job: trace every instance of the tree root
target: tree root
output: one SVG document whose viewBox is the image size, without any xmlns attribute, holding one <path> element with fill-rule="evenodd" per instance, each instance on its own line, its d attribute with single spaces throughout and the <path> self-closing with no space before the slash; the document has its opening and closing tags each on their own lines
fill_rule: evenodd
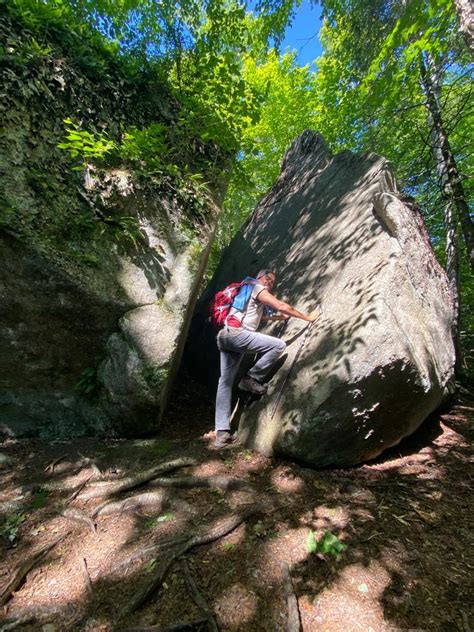
<svg viewBox="0 0 474 632">
<path fill-rule="evenodd" d="M 114 481 L 106 481 L 97 483 L 85 489 L 84 493 L 79 496 L 80 500 L 90 500 L 88 499 L 104 496 L 108 496 L 130 490 L 143 484 L 162 474 L 169 472 L 182 467 L 187 467 L 196 463 L 194 459 L 184 457 L 163 463 L 155 467 L 133 476 Z"/>
<path fill-rule="evenodd" d="M 13 630 L 21 625 L 23 625 L 33 622 L 35 619 L 35 615 L 31 613 L 30 614 L 24 615 L 16 618 L 4 619 L 2 624 L 0 627 L 0 632 L 8 632 L 11 630 Z"/>
<path fill-rule="evenodd" d="M 69 503 L 73 501 L 79 494 L 84 488 L 89 481 L 90 481 L 93 476 L 93 474 L 91 474 L 86 480 L 77 487 L 74 491 L 64 502 Z"/>
<path fill-rule="evenodd" d="M 69 455 L 65 454 L 50 462 L 43 471 L 53 473 L 56 465 L 63 460 Z"/>
<path fill-rule="evenodd" d="M 164 478 L 154 478 L 151 483 L 152 486 L 177 487 L 189 488 L 190 487 L 196 487 L 219 488 L 225 490 L 239 489 L 248 488 L 248 484 L 242 480 L 226 476 L 218 476 L 200 477 L 186 477 Z"/>
<path fill-rule="evenodd" d="M 208 625 L 208 629 L 212 632 L 218 632 L 218 627 L 213 614 L 204 598 L 199 591 L 195 582 L 191 575 L 188 565 L 185 560 L 182 560 L 181 564 L 188 589 L 194 601 L 206 618 Z"/>
<path fill-rule="evenodd" d="M 176 546 L 189 540 L 189 536 L 183 536 L 180 538 L 170 538 L 134 552 L 126 558 L 108 569 L 108 573 L 116 573 L 128 568 L 136 562 L 140 561 L 145 562 L 154 557 L 163 547 L 170 546 Z"/>
<path fill-rule="evenodd" d="M 194 547 L 206 544 L 214 541 L 226 535 L 259 511 L 258 507 L 252 506 L 243 511 L 241 514 L 236 514 L 218 522 L 216 525 L 204 533 L 192 535 L 183 543 L 177 545 L 157 568 L 151 578 L 143 587 L 138 590 L 128 603 L 121 610 L 118 618 L 120 619 L 136 611 L 148 598 L 151 594 L 161 586 L 167 575 L 170 568 L 176 559 Z"/>
<path fill-rule="evenodd" d="M 92 513 L 92 519 L 100 515 L 108 515 L 114 513 L 119 513 L 131 511 L 138 511 L 142 509 L 153 509 L 156 511 L 161 511 L 165 505 L 166 495 L 164 492 L 148 492 L 131 496 L 123 500 L 117 501 L 107 501 L 96 507 Z"/>
<path fill-rule="evenodd" d="M 93 459 L 89 458 L 79 452 L 77 453 L 81 458 L 81 464 L 87 465 L 94 473 L 90 476 L 94 476 L 94 480 L 101 480 L 105 477 L 102 472 Z"/>
<path fill-rule="evenodd" d="M 297 598 L 294 591 L 289 567 L 287 563 L 282 564 L 284 588 L 288 609 L 287 632 L 300 632 L 301 628 L 301 624 Z"/>
<path fill-rule="evenodd" d="M 82 562 L 81 564 L 82 570 L 84 577 L 87 590 L 88 594 L 92 596 L 93 590 L 92 583 L 89 572 L 87 566 L 87 562 L 85 558 L 82 558 Z"/>
<path fill-rule="evenodd" d="M 57 544 L 67 536 L 69 532 L 56 538 L 50 543 L 46 544 L 26 560 L 21 563 L 14 571 L 10 579 L 0 595 L 0 606 L 3 606 L 10 598 L 12 594 L 21 584 L 30 570 L 46 556 L 48 552 L 54 548 Z"/>
<path fill-rule="evenodd" d="M 73 507 L 72 508 L 68 508 L 62 511 L 60 515 L 67 519 L 87 525 L 92 532 L 96 534 L 96 526 L 94 522 L 89 515 L 86 514 L 83 510 Z"/>
</svg>

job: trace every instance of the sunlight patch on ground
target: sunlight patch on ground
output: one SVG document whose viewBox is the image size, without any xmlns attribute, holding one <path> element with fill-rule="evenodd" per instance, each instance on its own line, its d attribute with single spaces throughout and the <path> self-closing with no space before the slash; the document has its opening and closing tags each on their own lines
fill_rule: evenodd
<svg viewBox="0 0 474 632">
<path fill-rule="evenodd" d="M 273 485 L 278 492 L 289 493 L 296 493 L 304 491 L 306 483 L 302 478 L 292 473 L 290 468 L 280 468 L 275 469 L 271 476 L 271 481 Z"/>
<path fill-rule="evenodd" d="M 287 529 L 284 536 L 270 537 L 261 547 L 262 552 L 260 568 L 265 577 L 265 581 L 280 583 L 282 578 L 281 566 L 275 564 L 275 560 L 285 560 L 291 568 L 301 564 L 309 557 L 306 544 L 310 530 L 306 528 L 300 528 L 298 529 Z"/>
<path fill-rule="evenodd" d="M 33 602 L 38 606 L 57 606 L 58 611 L 74 602 L 79 603 L 86 601 L 88 596 L 83 562 L 86 558 L 87 570 L 92 580 L 107 573 L 108 568 L 122 546 L 126 545 L 128 540 L 136 537 L 136 525 L 133 517 L 127 516 L 104 525 L 99 533 L 93 533 L 84 529 L 70 527 L 71 537 L 80 540 L 83 548 L 80 553 L 68 547 L 66 542 L 59 544 L 49 556 L 28 575 L 28 580 L 15 594 L 14 601 L 16 609 L 27 608 Z M 56 534 L 60 526 L 58 522 L 61 518 L 56 518 L 45 524 L 45 533 Z"/>
<path fill-rule="evenodd" d="M 214 609 L 217 615 L 226 621 L 226 627 L 231 627 L 236 630 L 241 630 L 250 629 L 245 627 L 254 618 L 257 608 L 257 598 L 254 592 L 242 583 L 239 582 L 229 587 L 214 603 Z"/>
<path fill-rule="evenodd" d="M 349 511 L 344 507 L 328 507 L 323 505 L 323 506 L 316 507 L 313 513 L 314 517 L 314 527 L 317 529 L 337 529 L 337 530 L 346 528 L 350 519 Z"/>
<path fill-rule="evenodd" d="M 368 567 L 358 564 L 354 564 L 342 570 L 341 574 L 335 584 L 324 590 L 311 602 L 306 595 L 301 601 L 302 612 L 311 616 L 318 630 L 332 632 L 351 632 L 359 630 L 366 632 L 381 632 L 391 630 L 393 626 L 385 621 L 380 601 L 384 591 L 390 583 L 390 576 L 380 563 L 372 560 Z"/>
</svg>

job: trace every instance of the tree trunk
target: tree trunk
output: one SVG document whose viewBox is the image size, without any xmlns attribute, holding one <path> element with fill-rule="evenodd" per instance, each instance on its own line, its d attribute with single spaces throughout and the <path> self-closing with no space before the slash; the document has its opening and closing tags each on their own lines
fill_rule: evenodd
<svg viewBox="0 0 474 632">
<path fill-rule="evenodd" d="M 447 202 L 453 204 L 460 222 L 465 243 L 468 260 L 474 273 L 474 224 L 471 220 L 462 182 L 443 121 L 440 99 L 440 83 L 435 66 L 430 58 L 426 64 L 422 58 L 420 64 L 421 81 L 427 98 L 427 107 L 431 123 L 432 147 L 438 171 L 442 193 Z"/>
<path fill-rule="evenodd" d="M 450 288 L 452 293 L 454 305 L 454 316 L 452 330 L 452 335 L 456 353 L 456 370 L 458 373 L 461 369 L 462 353 L 459 335 L 460 299 L 460 274 L 458 222 L 454 210 L 452 203 L 447 203 L 444 214 L 444 221 L 446 229 L 446 271 L 449 281 Z"/>
<path fill-rule="evenodd" d="M 457 167 L 444 126 L 440 102 L 440 80 L 434 64 L 430 58 L 426 64 L 422 58 L 420 64 L 421 83 L 427 98 L 428 117 L 430 124 L 431 146 L 436 165 L 441 193 L 446 202 L 444 217 L 444 223 L 446 231 L 446 269 L 454 303 L 453 338 L 456 349 L 457 363 L 458 367 L 461 357 L 459 343 L 460 281 L 459 274 L 459 248 L 458 223 L 462 221 L 462 217 L 465 212 L 470 223 L 469 212 Z M 467 230 L 467 240 L 463 229 L 466 245 L 471 244 L 470 251 L 468 245 L 468 256 L 473 267 L 472 228 Z"/>
<path fill-rule="evenodd" d="M 472 0 L 454 0 L 454 4 L 456 9 L 460 30 L 469 49 L 473 58 L 474 58 L 474 5 L 472 4 Z"/>
</svg>

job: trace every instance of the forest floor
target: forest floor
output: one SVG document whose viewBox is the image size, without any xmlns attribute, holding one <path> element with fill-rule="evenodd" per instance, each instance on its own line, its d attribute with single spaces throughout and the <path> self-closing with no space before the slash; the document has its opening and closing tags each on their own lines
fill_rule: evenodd
<svg viewBox="0 0 474 632">
<path fill-rule="evenodd" d="M 5 440 L 0 449 L 1 510 L 0 629 L 56 631 L 163 630 L 286 631 L 289 613 L 295 613 L 292 589 L 297 599 L 302 631 L 463 631 L 474 630 L 473 589 L 474 568 L 472 478 L 473 401 L 465 396 L 431 417 L 415 435 L 373 462 L 349 469 L 313 470 L 277 459 L 269 459 L 238 446 L 217 451 L 213 446 L 212 403 L 203 401 L 199 387 L 178 385 L 160 438 L 144 440 L 112 440 L 82 439 L 63 441 Z M 133 488 L 111 489 L 115 482 L 137 484 L 136 475 L 178 458 L 177 467 Z M 284 580 L 286 564 L 293 584 Z"/>
</svg>

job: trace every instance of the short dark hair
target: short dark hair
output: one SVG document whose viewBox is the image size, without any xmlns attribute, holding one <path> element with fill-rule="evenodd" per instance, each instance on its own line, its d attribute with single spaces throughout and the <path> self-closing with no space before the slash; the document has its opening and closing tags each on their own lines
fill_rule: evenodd
<svg viewBox="0 0 474 632">
<path fill-rule="evenodd" d="M 256 278 L 258 279 L 259 278 L 265 275 L 272 274 L 276 277 L 276 273 L 271 269 L 263 269 L 259 271 Z"/>
</svg>

